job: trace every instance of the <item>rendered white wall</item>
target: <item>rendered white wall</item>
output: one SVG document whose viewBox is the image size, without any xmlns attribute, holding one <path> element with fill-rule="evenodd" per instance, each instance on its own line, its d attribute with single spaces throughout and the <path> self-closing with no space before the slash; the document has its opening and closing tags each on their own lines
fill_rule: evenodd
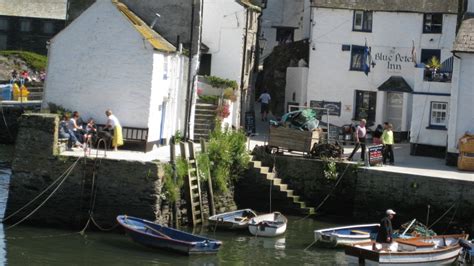
<svg viewBox="0 0 474 266">
<path fill-rule="evenodd" d="M 286 76 L 285 99 L 285 112 L 289 102 L 298 102 L 300 106 L 305 105 L 307 96 L 306 94 L 307 92 L 306 88 L 307 84 L 308 73 L 309 69 L 306 67 L 288 67 L 287 70 Z M 293 100 L 293 92 L 295 95 L 295 100 Z"/>
<path fill-rule="evenodd" d="M 112 109 L 123 126 L 148 128 L 150 110 L 151 86 L 153 71 L 153 49 L 133 27 L 130 23 L 109 0 L 99 0 L 51 41 L 48 62 L 48 74 L 45 86 L 44 103 L 53 102 L 71 110 L 78 110 L 84 119 L 92 117 L 99 123 L 106 123 L 106 118 L 104 113 L 107 108 Z"/>
<path fill-rule="evenodd" d="M 474 55 L 465 53 L 456 53 L 460 58 L 455 58 L 454 67 L 453 85 L 450 108 L 450 113 L 451 112 L 448 129 L 448 152 L 457 153 L 458 151 L 458 146 L 457 146 L 459 138 L 467 131 L 474 131 L 474 113 L 473 109 L 474 99 Z"/>
<path fill-rule="evenodd" d="M 355 90 L 360 90 L 377 92 L 376 124 L 383 123 L 385 119 L 386 100 L 385 93 L 378 92 L 377 88 L 391 76 L 402 76 L 413 89 L 414 87 L 414 63 L 402 59 L 411 58 L 412 42 L 414 40 L 418 61 L 421 55 L 421 49 L 441 49 L 441 61 L 452 56 L 451 49 L 455 37 L 456 15 L 443 15 L 443 34 L 422 34 L 423 14 L 413 13 L 379 12 L 373 12 L 373 24 L 371 33 L 357 32 L 352 31 L 353 10 L 345 10 L 318 8 L 313 8 L 314 18 L 314 26 L 312 30 L 312 42 L 310 46 L 310 54 L 307 101 L 315 100 L 336 101 L 342 101 L 342 112 L 340 117 L 331 117 L 331 121 L 337 125 L 342 125 L 350 123 L 354 116 L 355 100 Z M 364 46 L 365 41 L 372 50 L 372 57 L 376 64 L 367 77 L 363 72 L 355 71 L 349 71 L 351 51 L 342 51 L 342 44 Z M 410 108 L 411 100 L 409 96 L 404 96 L 404 112 L 402 124 L 402 130 L 407 131 L 410 125 L 409 121 L 411 117 Z M 401 70 L 388 69 L 388 60 L 378 58 L 380 53 L 392 57 L 390 64 L 396 64 L 400 66 Z M 401 55 L 396 60 L 397 54 Z"/>
</svg>

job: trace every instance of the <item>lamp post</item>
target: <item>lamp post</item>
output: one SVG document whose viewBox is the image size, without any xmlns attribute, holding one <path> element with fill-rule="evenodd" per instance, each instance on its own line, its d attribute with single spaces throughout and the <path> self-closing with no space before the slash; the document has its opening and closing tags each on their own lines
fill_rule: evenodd
<svg viewBox="0 0 474 266">
<path fill-rule="evenodd" d="M 262 55 L 266 46 L 267 42 L 267 40 L 263 34 L 259 37 L 258 41 L 259 43 L 260 56 L 261 55 Z"/>
</svg>

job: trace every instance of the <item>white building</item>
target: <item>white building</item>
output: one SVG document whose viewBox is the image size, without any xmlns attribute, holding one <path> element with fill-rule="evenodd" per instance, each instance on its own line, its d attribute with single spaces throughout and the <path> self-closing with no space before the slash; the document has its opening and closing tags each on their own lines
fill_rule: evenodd
<svg viewBox="0 0 474 266">
<path fill-rule="evenodd" d="M 266 41 L 261 54 L 260 60 L 261 64 L 265 58 L 272 52 L 274 47 L 280 44 L 309 39 L 311 26 L 310 15 L 311 10 L 310 5 L 310 0 L 294 0 L 290 1 L 286 0 L 267 0 L 266 5 L 262 12 L 262 15 L 260 20 L 261 34 L 260 39 L 264 38 Z"/>
<path fill-rule="evenodd" d="M 451 94 L 451 98 L 449 102 L 449 113 L 447 159 L 447 164 L 455 164 L 459 151 L 458 142 L 459 138 L 467 132 L 474 133 L 474 113 L 473 109 L 474 99 L 474 1 L 470 0 L 465 16 L 457 35 L 453 50 L 454 58 L 454 65 L 453 80 Z"/>
<path fill-rule="evenodd" d="M 78 110 L 84 119 L 92 117 L 99 123 L 105 123 L 106 119 L 104 112 L 108 108 L 112 109 L 124 127 L 148 129 L 147 150 L 167 140 L 178 130 L 182 130 L 184 125 L 184 112 L 186 88 L 185 74 L 187 67 L 187 59 L 178 52 L 176 48 L 154 31 L 124 5 L 116 0 L 98 0 L 51 41 L 48 62 L 48 74 L 45 86 L 44 107 L 53 102 L 70 110 Z"/>
<path fill-rule="evenodd" d="M 203 7 L 202 42 L 209 48 L 207 52 L 202 54 L 200 64 L 200 75 L 209 75 L 236 81 L 241 89 L 240 93 L 236 92 L 238 95 L 238 99 L 233 105 L 232 116 L 232 125 L 237 128 L 240 126 L 241 99 L 245 99 L 248 94 L 250 84 L 252 80 L 252 72 L 254 65 L 257 38 L 258 20 L 258 16 L 260 12 L 260 8 L 252 4 L 246 0 L 204 0 Z"/>
<path fill-rule="evenodd" d="M 396 135 L 407 137 L 411 124 L 413 95 L 418 95 L 415 89 L 415 62 L 426 62 L 435 55 L 442 63 L 451 57 L 452 45 L 455 37 L 457 4 L 457 0 L 448 0 L 392 1 L 388 0 L 372 1 L 312 0 L 312 21 L 309 70 L 307 82 L 306 103 L 312 106 L 324 106 L 331 109 L 330 122 L 340 126 L 365 118 L 372 124 L 380 124 L 387 121 L 394 125 L 394 131 L 404 133 Z M 304 92 L 296 92 L 296 98 L 301 97 L 297 94 Z M 366 47 L 371 56 L 366 53 Z"/>
</svg>

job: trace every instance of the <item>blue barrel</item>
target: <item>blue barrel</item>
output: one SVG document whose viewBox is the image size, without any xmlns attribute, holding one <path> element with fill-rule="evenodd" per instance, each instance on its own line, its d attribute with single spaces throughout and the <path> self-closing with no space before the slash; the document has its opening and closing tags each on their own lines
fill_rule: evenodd
<svg viewBox="0 0 474 266">
<path fill-rule="evenodd" d="M 1 100 L 8 101 L 12 100 L 12 94 L 13 88 L 12 90 L 12 85 L 8 84 L 6 85 L 0 85 L 1 99 Z"/>
</svg>

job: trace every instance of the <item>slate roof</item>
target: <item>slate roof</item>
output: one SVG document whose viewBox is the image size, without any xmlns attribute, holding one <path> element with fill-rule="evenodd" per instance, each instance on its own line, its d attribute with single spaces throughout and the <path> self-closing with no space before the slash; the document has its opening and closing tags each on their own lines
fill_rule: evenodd
<svg viewBox="0 0 474 266">
<path fill-rule="evenodd" d="M 156 50 L 169 53 L 175 52 L 178 50 L 163 37 L 158 33 L 151 28 L 141 19 L 131 11 L 130 11 L 126 5 L 122 3 L 117 0 L 112 0 L 112 1 L 122 13 L 129 21 L 136 30 L 153 46 Z"/>
<path fill-rule="evenodd" d="M 3 16 L 26 17 L 35 18 L 42 18 L 49 19 L 66 20 L 67 14 L 67 0 L 0 0 L 0 15 Z"/>
<path fill-rule="evenodd" d="M 316 7 L 342 9 L 354 9 L 378 11 L 395 12 L 406 12 L 429 13 L 449 13 L 456 14 L 458 11 L 458 0 L 349 0 L 311 0 L 311 6 Z"/>
<path fill-rule="evenodd" d="M 378 87 L 378 90 L 382 91 L 393 92 L 400 92 L 411 93 L 414 91 L 413 90 L 403 77 L 399 76 L 391 76 L 388 80 Z"/>
<path fill-rule="evenodd" d="M 474 13 L 467 13 L 464 18 L 457 34 L 456 39 L 454 43 L 453 52 L 459 52 L 474 53 Z"/>
</svg>

